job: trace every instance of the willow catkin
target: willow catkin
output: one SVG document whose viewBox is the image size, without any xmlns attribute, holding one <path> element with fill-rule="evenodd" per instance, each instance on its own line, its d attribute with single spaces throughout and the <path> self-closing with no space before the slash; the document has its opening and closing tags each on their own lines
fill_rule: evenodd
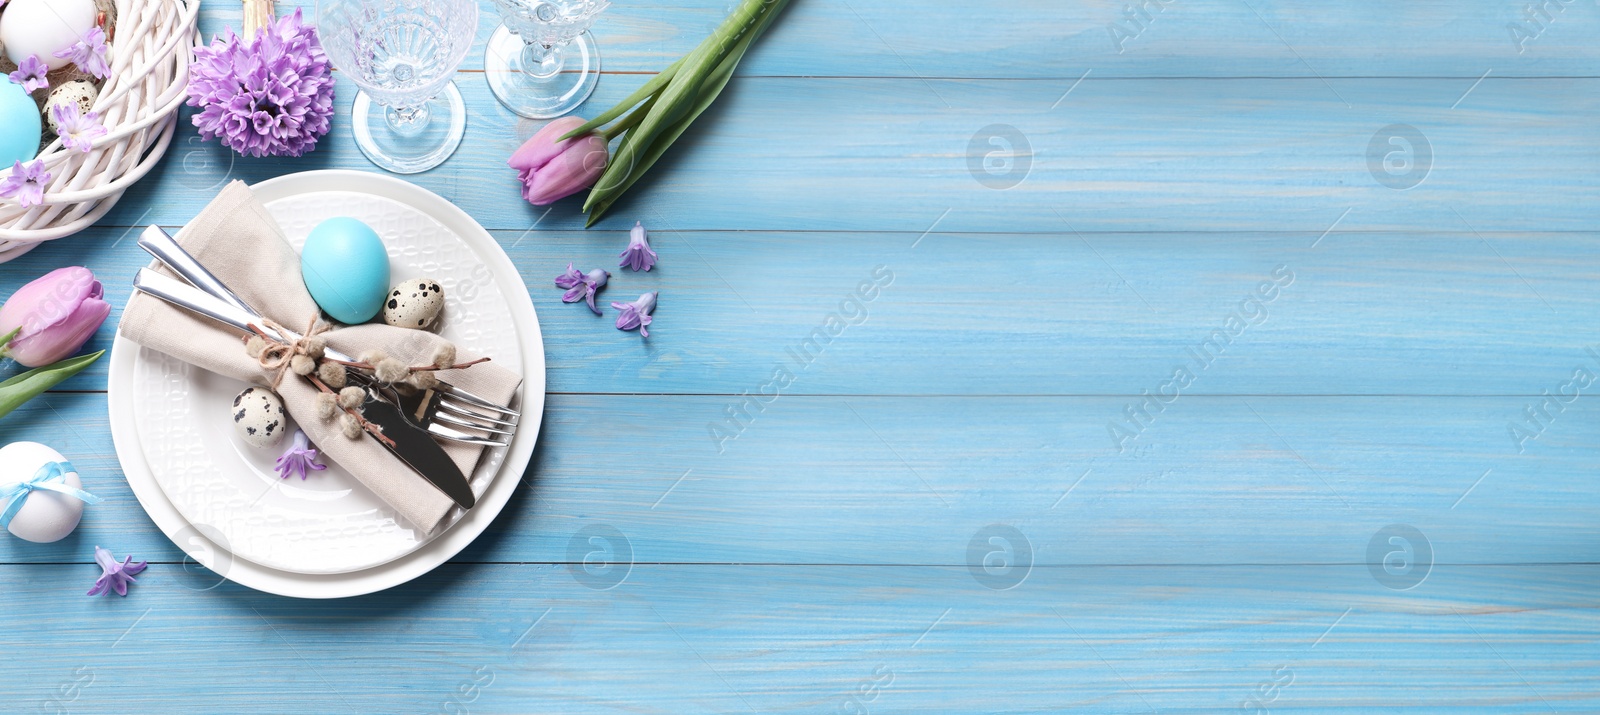
<svg viewBox="0 0 1600 715">
<path fill-rule="evenodd" d="M 317 373 L 320 380 L 334 390 L 343 388 L 346 384 L 346 370 L 345 366 L 332 362 L 324 361 L 318 368 Z"/>
<path fill-rule="evenodd" d="M 354 409 L 360 407 L 365 398 L 365 393 L 361 388 L 353 386 L 348 386 L 339 391 L 337 400 L 340 407 L 347 409 Z"/>
</svg>

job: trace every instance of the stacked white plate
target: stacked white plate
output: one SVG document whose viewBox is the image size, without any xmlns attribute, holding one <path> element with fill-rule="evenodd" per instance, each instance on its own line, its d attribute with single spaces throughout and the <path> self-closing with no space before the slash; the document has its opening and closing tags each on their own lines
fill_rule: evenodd
<svg viewBox="0 0 1600 715">
<path fill-rule="evenodd" d="M 360 595 L 404 583 L 444 563 L 474 540 L 504 507 L 528 466 L 539 430 L 545 391 L 545 371 L 542 339 L 533 305 L 518 271 L 494 239 L 466 213 L 435 194 L 390 176 L 352 171 L 315 171 L 274 178 L 251 187 L 298 250 L 314 226 L 329 217 L 348 216 L 367 222 L 385 239 L 393 278 L 431 277 L 443 286 L 446 303 L 437 331 L 465 351 L 487 356 L 524 377 L 514 408 L 522 414 L 510 447 L 489 449 L 469 478 L 479 501 L 471 511 L 455 510 L 434 534 L 421 533 L 335 463 L 303 480 L 278 478 L 273 465 L 280 451 L 252 448 L 236 437 L 227 416 L 232 399 L 247 384 L 198 369 L 117 336 L 113 344 L 108 381 L 110 423 L 117 454 L 133 492 L 157 526 L 195 561 L 219 576 L 262 591 L 301 598 L 330 598 Z"/>
</svg>

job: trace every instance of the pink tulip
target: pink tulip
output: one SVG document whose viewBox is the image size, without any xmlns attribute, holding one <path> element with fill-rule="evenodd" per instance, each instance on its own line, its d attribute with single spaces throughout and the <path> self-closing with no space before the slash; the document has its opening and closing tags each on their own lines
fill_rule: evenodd
<svg viewBox="0 0 1600 715">
<path fill-rule="evenodd" d="M 0 308 L 0 337 L 21 328 L 4 350 L 7 355 L 26 367 L 41 367 L 71 356 L 93 335 L 109 314 L 112 306 L 102 299 L 103 289 L 90 270 L 84 267 L 65 267 L 51 272 L 27 284 L 13 294 Z"/>
<path fill-rule="evenodd" d="M 523 197 L 533 205 L 547 205 L 592 185 L 602 174 L 608 162 L 607 140 L 602 136 L 592 133 L 558 141 L 559 137 L 586 123 L 583 118 L 568 116 L 549 122 L 519 148 L 506 163 L 519 171 L 519 178 L 524 184 Z"/>
</svg>

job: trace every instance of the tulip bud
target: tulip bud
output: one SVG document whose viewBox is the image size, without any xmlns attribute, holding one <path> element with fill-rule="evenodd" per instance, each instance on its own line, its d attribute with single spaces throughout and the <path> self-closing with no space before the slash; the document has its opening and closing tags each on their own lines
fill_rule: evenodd
<svg viewBox="0 0 1600 715">
<path fill-rule="evenodd" d="M 109 314 L 111 307 L 103 298 L 103 289 L 90 270 L 83 267 L 66 267 L 51 272 L 18 289 L 0 308 L 0 335 L 18 331 L 4 349 L 6 354 L 26 367 L 41 367 L 71 356 L 93 335 Z"/>
<path fill-rule="evenodd" d="M 605 170 L 608 160 L 607 140 L 602 136 L 593 133 L 558 141 L 559 137 L 584 124 L 583 118 L 568 116 L 549 122 L 521 146 L 506 163 L 519 171 L 519 179 L 524 185 L 523 197 L 533 205 L 547 205 L 592 185 Z"/>
</svg>

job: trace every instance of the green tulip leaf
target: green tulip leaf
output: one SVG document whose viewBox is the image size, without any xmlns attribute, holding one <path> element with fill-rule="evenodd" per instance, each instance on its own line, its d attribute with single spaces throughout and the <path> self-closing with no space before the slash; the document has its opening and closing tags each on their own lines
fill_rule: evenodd
<svg viewBox="0 0 1600 715">
<path fill-rule="evenodd" d="M 739 63 L 751 44 L 771 23 L 789 0 L 775 0 L 751 32 L 746 32 L 705 77 L 695 101 L 685 115 L 664 128 L 656 139 L 637 161 L 620 184 L 613 186 L 597 182 L 597 186 L 604 186 L 607 190 L 597 199 L 593 191 L 584 208 L 592 209 L 585 226 L 593 226 L 619 197 L 640 178 L 717 98 L 731 79 Z"/>
<path fill-rule="evenodd" d="M 632 94 L 605 112 L 559 138 L 558 141 L 575 137 L 591 131 L 615 119 L 634 106 L 647 96 L 654 96 L 674 78 L 678 70 L 689 57 L 685 56 L 676 61 Z"/>
<path fill-rule="evenodd" d="M 0 417 L 3 417 L 24 403 L 84 369 L 103 355 L 105 350 L 66 359 L 49 365 L 29 370 L 0 383 Z"/>
<path fill-rule="evenodd" d="M 697 115 L 691 108 L 703 94 L 702 89 L 708 77 L 716 73 L 729 57 L 737 59 L 750 44 L 745 39 L 754 37 L 753 29 L 764 28 L 775 10 L 785 4 L 783 0 L 746 0 L 704 41 L 684 59 L 684 63 L 637 126 L 629 134 L 637 133 L 639 138 L 620 147 L 596 185 L 600 188 L 590 192 L 583 208 L 588 211 L 603 201 L 613 200 L 625 187 L 632 184 L 628 180 L 642 162 L 638 155 L 646 147 L 653 144 L 658 133 L 681 120 L 686 115 Z"/>
</svg>

